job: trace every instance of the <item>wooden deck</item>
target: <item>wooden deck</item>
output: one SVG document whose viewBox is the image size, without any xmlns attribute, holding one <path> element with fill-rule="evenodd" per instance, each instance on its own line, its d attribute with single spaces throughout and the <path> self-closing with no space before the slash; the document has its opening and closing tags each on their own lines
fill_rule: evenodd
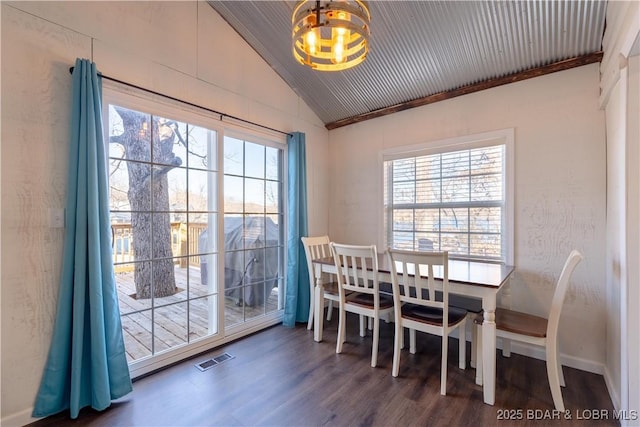
<svg viewBox="0 0 640 427">
<path fill-rule="evenodd" d="M 122 272 L 116 273 L 117 288 L 125 346 L 129 362 L 179 346 L 217 332 L 223 325 L 216 325 L 217 319 L 218 295 L 200 283 L 200 268 L 195 266 L 183 267 L 175 265 L 176 285 L 179 291 L 170 297 L 139 300 L 135 298 L 134 272 Z M 273 288 L 262 303 L 250 307 L 232 296 L 224 296 L 224 322 L 227 327 L 241 323 L 245 321 L 277 310 L 278 306 L 278 288 Z"/>
</svg>

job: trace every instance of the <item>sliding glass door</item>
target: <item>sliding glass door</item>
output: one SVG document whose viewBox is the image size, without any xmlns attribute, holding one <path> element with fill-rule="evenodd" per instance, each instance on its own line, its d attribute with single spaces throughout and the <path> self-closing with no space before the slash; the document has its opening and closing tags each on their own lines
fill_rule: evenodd
<svg viewBox="0 0 640 427">
<path fill-rule="evenodd" d="M 240 133 L 200 114 L 107 90 L 105 98 L 105 119 L 109 157 L 110 206 L 114 263 L 126 352 L 130 364 L 153 364 L 156 359 L 171 362 L 180 357 L 196 353 L 246 329 L 256 330 L 278 315 L 283 306 L 284 278 L 283 144 L 250 132 Z"/>
</svg>

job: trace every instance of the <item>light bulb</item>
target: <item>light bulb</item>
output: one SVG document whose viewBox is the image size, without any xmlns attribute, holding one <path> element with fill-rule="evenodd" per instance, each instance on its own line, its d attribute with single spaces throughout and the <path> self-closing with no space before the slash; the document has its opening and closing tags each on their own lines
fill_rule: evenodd
<svg viewBox="0 0 640 427">
<path fill-rule="evenodd" d="M 316 29 L 312 29 L 306 33 L 305 36 L 305 49 L 309 54 L 314 55 L 316 52 L 317 40 Z"/>
<path fill-rule="evenodd" d="M 341 63 L 346 60 L 345 53 L 345 38 L 344 33 L 346 30 L 342 28 L 332 28 L 332 63 Z"/>
<path fill-rule="evenodd" d="M 343 36 L 337 36 L 335 39 L 332 50 L 333 52 L 333 59 L 335 63 L 339 63 L 344 62 L 344 40 Z"/>
<path fill-rule="evenodd" d="M 332 63 L 341 63 L 345 62 L 347 58 L 345 57 L 346 43 L 351 33 L 344 27 L 342 22 L 339 22 L 339 26 L 332 28 Z M 341 21 L 350 21 L 350 14 L 340 10 L 335 17 Z"/>
<path fill-rule="evenodd" d="M 309 29 L 304 36 L 305 50 L 308 54 L 315 55 L 317 48 L 317 37 L 315 25 L 316 25 L 316 17 L 313 15 L 309 15 L 305 21 L 305 25 L 309 27 Z"/>
</svg>

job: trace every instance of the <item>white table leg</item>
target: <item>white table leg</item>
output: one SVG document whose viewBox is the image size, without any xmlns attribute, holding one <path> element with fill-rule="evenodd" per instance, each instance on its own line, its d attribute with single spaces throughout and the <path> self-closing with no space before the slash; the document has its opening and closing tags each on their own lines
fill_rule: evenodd
<svg viewBox="0 0 640 427">
<path fill-rule="evenodd" d="M 496 365 L 496 329 L 495 318 L 496 300 L 495 295 L 483 299 L 483 303 L 484 317 L 482 327 L 482 340 L 483 386 L 484 402 L 490 405 L 494 405 L 495 401 Z"/>
<path fill-rule="evenodd" d="M 323 327 L 324 297 L 324 293 L 322 281 L 320 276 L 321 272 L 317 272 L 316 279 L 316 284 L 314 288 L 315 295 L 314 296 L 314 340 L 321 343 L 323 335 Z"/>
<path fill-rule="evenodd" d="M 476 345 L 476 384 L 482 386 L 483 384 L 483 352 L 482 347 L 483 349 L 482 340 L 482 325 L 476 326 L 474 323 L 474 329 L 476 332 L 476 336 L 477 340 Z"/>
<path fill-rule="evenodd" d="M 506 284 L 503 286 L 501 292 L 499 293 L 501 306 L 510 309 L 512 308 L 511 299 L 511 280 L 508 280 Z M 511 340 L 504 338 L 502 340 L 502 355 L 505 357 L 510 357 L 511 353 Z"/>
<path fill-rule="evenodd" d="M 470 315 L 467 320 L 468 320 L 471 326 L 471 346 L 470 365 L 472 368 L 476 368 L 476 358 L 477 354 L 478 338 L 477 327 L 474 322 L 474 316 Z"/>
</svg>

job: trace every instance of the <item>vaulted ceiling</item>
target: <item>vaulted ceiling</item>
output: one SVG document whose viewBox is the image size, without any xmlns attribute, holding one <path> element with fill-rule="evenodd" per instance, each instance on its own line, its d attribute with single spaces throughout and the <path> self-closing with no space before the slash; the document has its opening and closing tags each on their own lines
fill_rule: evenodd
<svg viewBox="0 0 640 427">
<path fill-rule="evenodd" d="M 365 61 L 354 68 L 338 72 L 315 71 L 296 62 L 292 55 L 291 32 L 291 15 L 296 1 L 209 1 L 211 5 L 282 78 L 309 106 L 330 129 L 464 94 L 601 60 L 601 47 L 605 23 L 606 1 L 370 1 L 371 23 L 370 51 Z"/>
</svg>

